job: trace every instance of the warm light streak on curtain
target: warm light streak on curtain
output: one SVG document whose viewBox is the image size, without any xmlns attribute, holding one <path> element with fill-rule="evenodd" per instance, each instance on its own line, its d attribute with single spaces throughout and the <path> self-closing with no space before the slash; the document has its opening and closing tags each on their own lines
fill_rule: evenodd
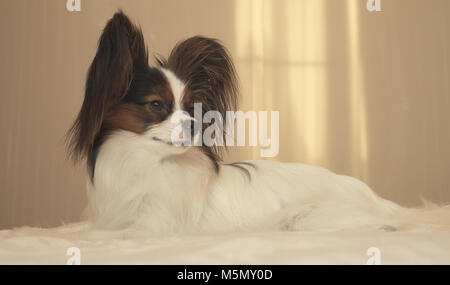
<svg viewBox="0 0 450 285">
<path fill-rule="evenodd" d="M 363 87 L 364 81 L 364 70 L 361 65 L 360 43 L 358 26 L 359 22 L 358 17 L 358 10 L 361 6 L 359 0 L 347 0 L 348 25 L 349 37 L 350 41 L 349 46 L 350 61 L 349 84 L 350 88 L 351 116 L 350 120 L 351 124 L 352 164 L 352 173 L 366 181 L 368 180 L 368 172 L 367 168 L 368 152 L 367 126 L 366 103 Z"/>
<path fill-rule="evenodd" d="M 272 109 L 277 106 L 283 106 L 280 123 L 291 126 L 289 131 L 281 132 L 280 143 L 289 154 L 290 159 L 313 164 L 324 164 L 326 157 L 327 141 L 326 130 L 327 126 L 326 73 L 325 0 L 310 1 L 294 0 L 273 1 L 255 0 L 242 1 L 238 0 L 236 6 L 237 64 L 244 76 L 241 76 L 244 88 L 243 107 L 247 109 Z M 258 158 L 258 149 L 253 152 L 253 158 Z"/>
</svg>

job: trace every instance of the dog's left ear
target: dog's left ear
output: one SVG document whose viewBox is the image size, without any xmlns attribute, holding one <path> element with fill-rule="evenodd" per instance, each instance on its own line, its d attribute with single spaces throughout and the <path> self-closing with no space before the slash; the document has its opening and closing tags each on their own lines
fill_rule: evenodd
<svg viewBox="0 0 450 285">
<path fill-rule="evenodd" d="M 181 79 L 186 82 L 188 93 L 198 102 L 202 103 L 204 112 L 212 110 L 219 111 L 224 119 L 226 110 L 235 110 L 237 107 L 238 93 L 238 81 L 234 65 L 229 54 L 224 46 L 217 40 L 200 36 L 194 36 L 177 44 L 172 51 L 166 63 L 161 63 L 171 70 Z"/>
<path fill-rule="evenodd" d="M 202 103 L 202 110 L 203 114 L 209 111 L 216 111 L 220 113 L 222 117 L 222 134 L 215 134 L 223 137 L 226 141 L 226 112 L 236 110 L 238 101 L 239 88 L 238 87 L 238 80 L 233 62 L 226 48 L 217 40 L 199 36 L 195 36 L 177 44 L 172 51 L 167 62 L 159 60 L 160 64 L 174 72 L 180 79 L 186 83 L 186 91 L 185 95 L 190 103 Z M 217 161 L 221 160 L 223 147 L 215 145 L 209 147 L 203 146 L 204 153 L 211 158 L 215 163 L 216 171 L 218 167 Z M 203 130 L 209 125 L 204 123 Z"/>
</svg>

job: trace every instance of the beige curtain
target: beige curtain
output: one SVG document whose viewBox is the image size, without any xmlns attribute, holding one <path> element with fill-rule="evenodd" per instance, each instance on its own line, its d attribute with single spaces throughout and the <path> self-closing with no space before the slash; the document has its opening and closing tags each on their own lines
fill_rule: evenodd
<svg viewBox="0 0 450 285">
<path fill-rule="evenodd" d="M 367 183 L 380 195 L 406 205 L 417 205 L 422 197 L 441 203 L 450 202 L 450 118 L 448 114 L 450 107 L 450 2 L 446 0 L 381 0 L 382 12 L 368 12 L 365 0 L 126 0 L 81 0 L 81 12 L 68 12 L 64 0 L 0 0 L 0 33 L 2 40 L 0 47 L 0 133 L 0 229 L 24 225 L 51 226 L 77 221 L 85 202 L 84 188 L 85 178 L 83 165 L 74 167 L 65 157 L 63 137 L 79 109 L 82 99 L 85 74 L 95 52 L 97 40 L 106 21 L 120 7 L 141 25 L 151 52 L 166 55 L 178 40 L 197 34 L 220 38 L 231 49 L 241 80 L 242 93 L 241 110 L 280 110 L 280 153 L 274 160 L 300 162 L 324 166 L 336 172 L 358 177 Z M 247 148 L 231 149 L 225 160 L 259 159 L 259 149 Z"/>
</svg>

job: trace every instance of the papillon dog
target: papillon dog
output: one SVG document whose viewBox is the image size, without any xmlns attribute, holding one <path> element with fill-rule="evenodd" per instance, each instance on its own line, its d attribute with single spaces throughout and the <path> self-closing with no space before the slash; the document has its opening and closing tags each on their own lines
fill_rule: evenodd
<svg viewBox="0 0 450 285">
<path fill-rule="evenodd" d="M 156 235 L 169 235 L 187 233 L 213 233 L 235 231 L 281 230 L 310 231 L 365 227 L 392 229 L 411 219 L 399 219 L 408 215 L 408 209 L 379 197 L 364 183 L 354 178 L 333 173 L 323 168 L 296 163 L 283 163 L 264 160 L 226 164 L 221 161 L 223 146 L 180 146 L 174 144 L 172 135 L 175 127 L 181 123 L 192 122 L 195 103 L 201 103 L 204 111 L 215 110 L 225 116 L 226 110 L 236 110 L 239 92 L 237 75 L 230 54 L 218 40 L 196 35 L 176 44 L 166 60 L 158 56 L 156 66 L 149 66 L 148 53 L 141 29 L 134 25 L 124 13 L 119 11 L 108 21 L 99 40 L 98 49 L 88 72 L 83 105 L 68 135 L 71 156 L 75 159 L 86 159 L 88 171 L 88 196 L 92 227 L 104 229 L 137 229 Z M 190 115 L 174 119 L 174 113 L 183 111 Z M 203 123 L 202 129 L 209 125 Z"/>
</svg>

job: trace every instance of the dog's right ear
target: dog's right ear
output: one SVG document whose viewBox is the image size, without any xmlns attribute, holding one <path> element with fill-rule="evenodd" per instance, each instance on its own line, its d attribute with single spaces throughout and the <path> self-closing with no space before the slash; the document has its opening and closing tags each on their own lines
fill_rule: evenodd
<svg viewBox="0 0 450 285">
<path fill-rule="evenodd" d="M 97 52 L 88 72 L 85 90 L 85 95 L 82 107 L 75 122 L 69 131 L 67 136 L 68 140 L 70 155 L 74 160 L 86 157 L 92 150 L 97 136 L 102 125 L 103 119 L 112 106 L 121 101 L 126 94 L 133 78 L 133 74 L 139 69 L 148 67 L 148 55 L 142 33 L 140 28 L 136 27 L 122 11 L 118 11 L 108 22 L 100 38 Z"/>
</svg>

